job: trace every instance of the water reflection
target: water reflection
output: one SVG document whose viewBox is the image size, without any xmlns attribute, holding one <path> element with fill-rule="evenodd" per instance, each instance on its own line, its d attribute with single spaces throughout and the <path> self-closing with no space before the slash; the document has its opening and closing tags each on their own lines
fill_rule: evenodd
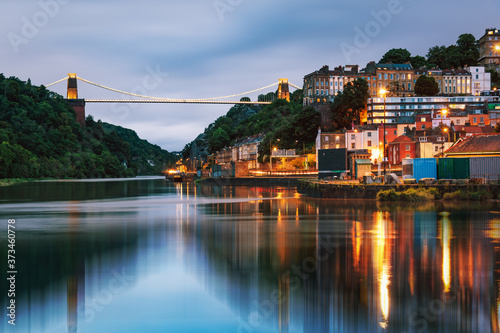
<svg viewBox="0 0 500 333">
<path fill-rule="evenodd" d="M 369 332 L 498 332 L 500 305 L 500 222 L 497 203 L 472 207 L 432 205 L 418 206 L 379 205 L 369 201 L 322 200 L 302 196 L 289 188 L 231 187 L 202 187 L 191 184 L 169 184 L 161 180 L 144 180 L 133 185 L 123 181 L 99 189 L 91 182 L 77 184 L 77 189 L 47 183 L 48 188 L 57 192 L 45 197 L 39 184 L 25 184 L 13 190 L 13 201 L 5 189 L 0 192 L 0 219 L 16 218 L 18 222 L 17 260 L 21 266 L 17 282 L 17 332 Z M 1 290 L 6 290 L 5 266 L 4 261 L 0 265 Z M 0 324 L 3 332 L 15 332 L 5 321 Z M 0 235 L 1 244 L 5 244 L 6 233 Z M 3 309 L 8 300 L 3 298 Z"/>
</svg>

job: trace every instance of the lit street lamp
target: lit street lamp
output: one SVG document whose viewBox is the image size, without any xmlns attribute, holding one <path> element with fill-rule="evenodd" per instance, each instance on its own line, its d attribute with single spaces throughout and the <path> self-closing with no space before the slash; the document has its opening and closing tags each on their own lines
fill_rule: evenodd
<svg viewBox="0 0 500 333">
<path fill-rule="evenodd" d="M 444 138 L 443 136 L 442 145 L 442 157 L 444 157 Z M 446 127 L 442 129 L 445 134 L 448 132 L 448 127 L 447 129 Z"/>
<path fill-rule="evenodd" d="M 386 95 L 388 91 L 384 89 L 380 89 L 379 92 L 382 96 L 383 95 L 384 100 L 384 104 L 383 111 L 384 112 L 383 119 L 383 145 L 383 156 L 382 163 L 384 163 L 384 182 L 385 184 L 386 168 L 386 163 L 383 162 L 385 162 L 386 154 L 386 131 L 385 127 L 386 119 Z"/>
<path fill-rule="evenodd" d="M 276 151 L 277 149 L 276 147 L 272 148 L 272 140 L 270 140 L 270 170 L 272 173 L 272 155 L 273 151 Z M 281 139 L 277 139 L 278 143 L 280 140 Z"/>
<path fill-rule="evenodd" d="M 447 116 L 445 115 L 449 112 L 448 111 L 447 109 L 442 109 L 441 112 L 441 128 L 444 133 L 446 133 L 448 130 L 448 128 L 444 127 L 443 122 L 443 118 Z M 441 151 L 442 149 L 442 157 L 444 157 L 444 142 L 445 138 L 443 136 Z"/>
</svg>

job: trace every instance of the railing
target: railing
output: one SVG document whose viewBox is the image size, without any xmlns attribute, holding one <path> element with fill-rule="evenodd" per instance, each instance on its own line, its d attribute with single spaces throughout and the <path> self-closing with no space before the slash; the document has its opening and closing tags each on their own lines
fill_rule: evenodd
<svg viewBox="0 0 500 333">
<path fill-rule="evenodd" d="M 469 185 L 470 183 L 487 184 L 500 184 L 500 174 L 473 174 L 475 175 L 470 175 L 469 181 Z"/>
<path fill-rule="evenodd" d="M 305 176 L 313 176 L 318 175 L 318 170 L 316 169 L 310 169 L 308 170 L 286 170 L 270 171 L 250 170 L 249 173 L 250 176 L 259 177 L 282 177 Z"/>
</svg>

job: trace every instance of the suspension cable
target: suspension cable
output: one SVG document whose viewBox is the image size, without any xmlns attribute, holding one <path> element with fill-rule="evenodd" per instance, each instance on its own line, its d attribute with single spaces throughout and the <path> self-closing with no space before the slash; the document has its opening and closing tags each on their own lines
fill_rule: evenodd
<svg viewBox="0 0 500 333">
<path fill-rule="evenodd" d="M 302 88 L 290 82 L 288 82 L 288 84 L 297 89 L 302 89 Z"/>
<path fill-rule="evenodd" d="M 201 101 L 208 100 L 223 99 L 228 98 L 235 97 L 256 92 L 262 90 L 266 89 L 278 84 L 280 82 L 276 82 L 274 83 L 273 83 L 264 87 L 249 91 L 237 94 L 230 95 L 218 97 L 209 98 L 201 99 L 192 99 L 194 100 Z"/>
<path fill-rule="evenodd" d="M 68 80 L 69 77 L 66 77 L 64 78 L 54 82 L 47 85 L 45 85 L 45 87 L 49 87 L 63 81 Z"/>
<path fill-rule="evenodd" d="M 102 85 L 98 84 L 88 80 L 84 79 L 80 77 L 77 77 L 77 79 L 92 85 L 108 90 L 119 93 L 132 96 L 149 99 L 167 100 L 171 100 L 168 98 L 164 98 L 148 96 L 137 94 L 127 92 L 112 88 Z"/>
<path fill-rule="evenodd" d="M 175 99 L 149 96 L 131 93 L 101 85 L 97 83 L 79 77 L 76 78 L 87 83 L 104 89 L 123 94 L 142 98 L 158 100 L 177 100 Z M 192 101 L 203 101 L 221 99 L 235 97 L 255 92 L 271 87 L 279 83 L 277 82 L 264 87 L 249 91 L 237 94 L 230 95 L 218 97 L 198 99 L 192 99 Z"/>
</svg>

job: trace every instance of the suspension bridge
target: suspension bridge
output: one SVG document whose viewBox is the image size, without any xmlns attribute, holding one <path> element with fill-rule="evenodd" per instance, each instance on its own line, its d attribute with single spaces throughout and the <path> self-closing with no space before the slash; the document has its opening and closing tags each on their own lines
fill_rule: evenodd
<svg viewBox="0 0 500 333">
<path fill-rule="evenodd" d="M 181 99 L 158 97 L 149 96 L 128 92 L 121 90 L 108 87 L 77 76 L 75 73 L 70 73 L 67 77 L 46 85 L 46 88 L 67 80 L 67 100 L 78 100 L 84 103 L 178 103 L 201 104 L 247 104 L 256 105 L 254 104 L 265 105 L 269 104 L 273 101 L 258 100 L 254 101 L 241 100 L 237 101 L 227 99 L 246 95 L 268 89 L 277 85 L 279 89 L 276 98 L 290 100 L 290 95 L 289 86 L 298 89 L 302 88 L 288 81 L 288 79 L 279 79 L 279 81 L 260 88 L 235 94 L 225 96 L 197 99 Z M 91 85 L 100 88 L 117 93 L 128 96 L 128 99 L 79 99 L 78 95 L 77 80 Z M 129 98 L 134 96 L 136 99 Z"/>
</svg>

